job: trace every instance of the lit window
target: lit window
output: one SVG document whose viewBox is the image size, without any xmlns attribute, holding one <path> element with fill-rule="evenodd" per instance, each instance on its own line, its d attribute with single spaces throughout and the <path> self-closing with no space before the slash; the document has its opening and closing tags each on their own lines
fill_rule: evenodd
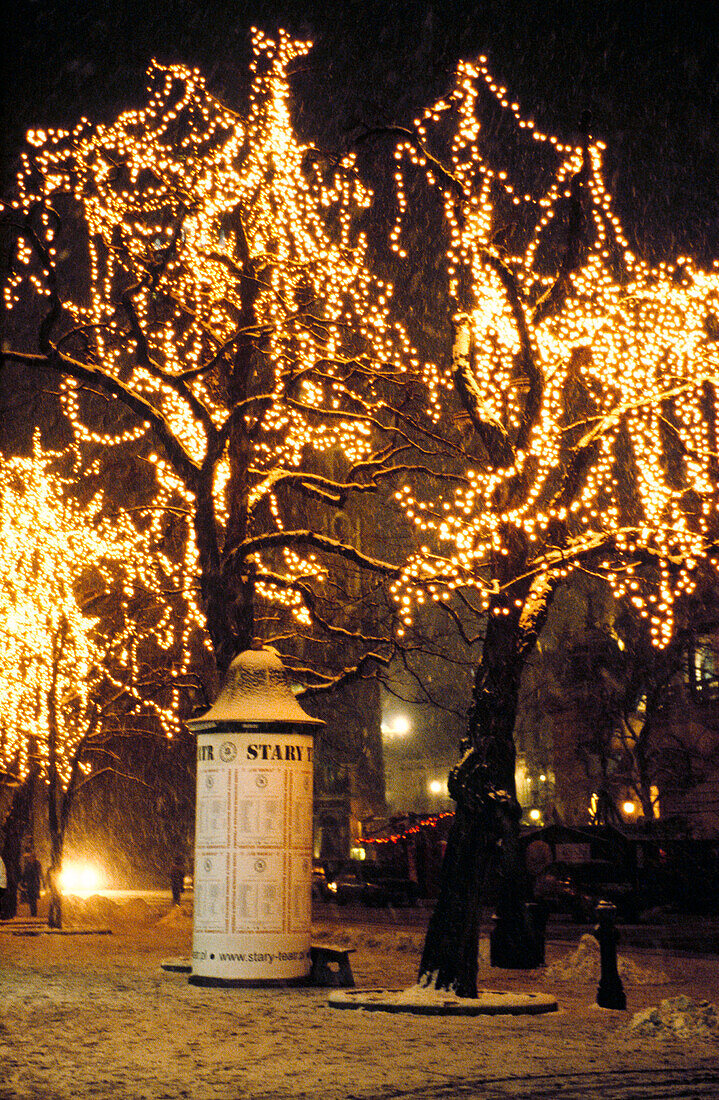
<svg viewBox="0 0 719 1100">
<path fill-rule="evenodd" d="M 699 703 L 713 702 L 719 699 L 719 637 L 707 635 L 696 635 L 688 647 L 687 675 L 689 688 L 694 699 Z"/>
</svg>

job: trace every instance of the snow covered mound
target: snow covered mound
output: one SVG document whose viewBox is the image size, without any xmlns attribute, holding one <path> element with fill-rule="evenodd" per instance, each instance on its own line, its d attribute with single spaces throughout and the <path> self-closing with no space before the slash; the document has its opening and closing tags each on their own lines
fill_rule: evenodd
<svg viewBox="0 0 719 1100">
<path fill-rule="evenodd" d="M 545 977 L 552 981 L 564 981 L 599 982 L 601 970 L 600 947 L 596 938 L 589 934 L 583 934 L 580 940 L 577 949 L 564 958 L 545 968 Z M 618 956 L 617 964 L 619 975 L 631 985 L 653 985 L 666 984 L 670 981 L 665 973 L 640 966 L 630 959 Z"/>
<path fill-rule="evenodd" d="M 163 900 L 158 901 L 154 899 L 149 901 L 142 897 L 110 898 L 99 894 L 86 897 L 67 895 L 63 897 L 63 924 L 66 929 L 76 928 L 83 929 L 89 928 L 108 927 L 117 930 L 153 925 L 166 915 L 167 923 L 176 924 L 191 922 L 191 910 L 186 906 L 168 908 L 168 903 Z"/>
<path fill-rule="evenodd" d="M 318 944 L 329 942 L 341 946 L 359 949 L 365 948 L 385 952 L 396 952 L 400 954 L 421 954 L 424 938 L 423 932 L 412 933 L 402 932 L 392 929 L 348 927 L 342 928 L 331 924 L 324 927 L 313 923 L 312 942 Z"/>
<path fill-rule="evenodd" d="M 150 922 L 155 918 L 155 913 L 152 907 L 148 904 L 146 900 L 140 897 L 136 897 L 128 900 L 122 907 L 122 919 L 127 923 L 145 924 Z"/>
<path fill-rule="evenodd" d="M 63 898 L 63 922 L 65 927 L 97 925 L 106 925 L 116 922 L 120 916 L 119 906 L 112 900 L 100 895 L 95 895 L 88 897 L 80 897 L 69 895 Z"/>
<path fill-rule="evenodd" d="M 717 1006 L 707 1001 L 694 1001 L 686 995 L 681 995 L 674 998 L 666 999 L 656 1005 L 635 1013 L 627 1026 L 630 1031 L 637 1035 L 644 1036 L 667 1037 L 673 1036 L 685 1038 L 699 1036 L 714 1037 L 719 1041 L 719 1011 Z"/>
<path fill-rule="evenodd" d="M 192 924 L 192 918 L 190 914 L 186 912 L 178 905 L 174 905 L 167 913 L 159 918 L 156 923 L 159 926 L 171 926 L 184 927 Z"/>
</svg>

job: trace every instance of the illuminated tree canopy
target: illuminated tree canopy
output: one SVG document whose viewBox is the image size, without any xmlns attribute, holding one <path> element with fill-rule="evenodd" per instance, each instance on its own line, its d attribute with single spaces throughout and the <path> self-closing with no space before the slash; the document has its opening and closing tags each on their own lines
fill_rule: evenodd
<svg viewBox="0 0 719 1100">
<path fill-rule="evenodd" d="M 406 216 L 405 167 L 409 161 L 426 169 L 428 181 L 440 191 L 448 235 L 447 268 L 450 294 L 456 308 L 453 380 L 479 444 L 476 465 L 451 501 L 417 502 L 407 486 L 400 499 L 422 536 L 433 539 L 440 550 L 417 555 L 405 570 L 402 597 L 409 621 L 413 597 L 443 599 L 454 589 L 470 586 L 480 591 L 482 610 L 517 619 L 570 571 L 586 566 L 607 578 L 616 596 L 627 597 L 649 623 L 654 642 L 662 647 L 671 638 L 674 601 L 694 590 L 694 568 L 717 544 L 718 477 L 716 384 L 719 380 L 719 265 L 703 272 L 687 256 L 653 268 L 631 254 L 602 178 L 603 143 L 584 136 L 580 144 L 566 144 L 538 130 L 494 82 L 483 62 L 460 65 L 454 91 L 427 111 L 397 150 L 400 217 Z M 483 91 L 494 98 L 516 126 L 515 145 L 539 145 L 540 155 L 525 176 L 530 149 L 520 150 L 521 179 L 496 164 L 492 144 L 483 145 L 477 102 Z M 402 254 L 399 223 L 392 234 L 395 248 Z"/>
<path fill-rule="evenodd" d="M 288 69 L 310 47 L 281 33 L 275 41 L 256 31 L 247 117 L 240 117 L 213 99 L 197 69 L 150 66 L 147 104 L 104 126 L 82 120 L 72 132 L 31 132 L 10 217 L 20 224 L 14 267 L 4 292 L 19 333 L 28 331 L 28 317 L 40 318 L 40 348 L 14 347 L 5 360 L 46 367 L 63 374 L 62 400 L 79 448 L 131 449 L 153 467 L 158 536 L 171 517 L 183 529 L 182 574 L 199 578 L 198 602 L 220 667 L 257 636 L 286 648 L 296 634 L 317 625 L 324 647 L 340 636 L 350 665 L 372 650 L 385 657 L 392 646 L 387 633 L 362 637 L 356 626 L 335 635 L 330 607 L 349 572 L 376 578 L 375 586 L 397 571 L 392 562 L 362 552 L 352 537 L 334 537 L 331 519 L 307 521 L 320 507 L 330 516 L 378 487 L 406 448 L 414 423 L 403 406 L 407 379 L 421 376 L 420 363 L 402 328 L 390 318 L 391 286 L 373 277 L 366 266 L 362 218 L 372 195 L 357 177 L 352 155 L 334 163 L 297 139 L 290 120 Z M 430 407 L 437 401 L 426 373 Z"/>
<path fill-rule="evenodd" d="M 441 988 L 476 994 L 477 882 L 489 841 L 502 840 L 508 893 L 497 910 L 509 944 L 523 920 L 513 735 L 521 676 L 558 586 L 580 569 L 602 578 L 645 619 L 654 645 L 667 647 L 680 601 L 695 592 L 697 566 L 715 559 L 718 497 L 719 268 L 704 270 L 687 257 L 652 267 L 632 254 L 603 180 L 603 144 L 591 137 L 587 119 L 568 142 L 542 132 L 494 81 L 484 61 L 458 66 L 455 86 L 408 129 L 396 128 L 397 219 L 389 239 L 403 266 L 415 263 L 404 231 L 411 220 L 428 250 L 444 252 L 455 339 L 438 366 L 423 363 L 394 314 L 393 287 L 369 272 L 365 231 L 371 198 L 351 154 L 335 160 L 297 139 L 290 116 L 289 77 L 309 44 L 254 32 L 249 106 L 241 117 L 214 99 L 197 69 L 151 65 L 146 104 L 103 126 L 82 120 L 72 132 L 32 132 L 8 218 L 17 228 L 17 246 L 4 300 L 16 322 L 6 361 L 60 373 L 62 402 L 79 452 L 133 457 L 143 471 L 148 538 L 174 545 L 178 587 L 198 579 L 192 624 L 204 622 L 220 669 L 256 638 L 275 643 L 311 685 L 326 685 L 393 654 L 391 599 L 401 618 L 396 640 L 411 643 L 419 605 L 436 605 L 469 640 L 471 615 L 482 643 L 463 761 L 449 779 L 458 807 L 440 904 L 431 924 L 421 971 Z M 405 561 L 391 560 L 379 510 L 362 530 L 357 503 L 386 487 L 418 539 Z M 321 668 L 334 652 L 342 668 Z"/>
<path fill-rule="evenodd" d="M 163 686 L 153 699 L 147 688 L 158 686 L 159 674 L 149 672 L 151 660 L 160 664 L 160 652 L 174 646 L 171 608 L 157 596 L 164 587 L 161 555 L 148 563 L 144 539 L 124 514 L 108 516 L 100 493 L 82 504 L 70 496 L 75 478 L 57 472 L 63 456 L 56 452 L 42 452 L 37 435 L 31 457 L 3 457 L 0 467 L 0 550 L 2 554 L 0 639 L 5 657 L 0 675 L 5 702 L 0 723 L 1 762 L 5 771 L 21 782 L 33 765 L 45 783 L 52 777 L 64 791 L 88 768 L 81 758 L 90 737 L 115 732 L 134 716 L 144 715 L 153 727 L 171 736 L 179 729 L 178 686 L 187 671 L 187 655 L 179 647 L 174 687 Z M 153 644 L 148 649 L 147 630 L 151 623 Z"/>
</svg>

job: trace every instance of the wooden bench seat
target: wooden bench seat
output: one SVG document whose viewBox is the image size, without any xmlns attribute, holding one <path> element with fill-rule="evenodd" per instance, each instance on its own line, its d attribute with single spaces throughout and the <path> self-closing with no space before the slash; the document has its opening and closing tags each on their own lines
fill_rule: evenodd
<svg viewBox="0 0 719 1100">
<path fill-rule="evenodd" d="M 311 960 L 310 981 L 312 985 L 338 988 L 353 988 L 355 984 L 349 957 L 356 949 L 328 944 L 311 945 Z"/>
</svg>

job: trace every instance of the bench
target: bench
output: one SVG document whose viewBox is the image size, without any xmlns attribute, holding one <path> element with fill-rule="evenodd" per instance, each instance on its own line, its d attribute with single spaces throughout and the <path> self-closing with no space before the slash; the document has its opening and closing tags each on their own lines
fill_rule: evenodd
<svg viewBox="0 0 719 1100">
<path fill-rule="evenodd" d="M 311 945 L 311 958 L 310 981 L 311 985 L 338 988 L 353 988 L 355 984 L 350 963 L 349 956 L 356 949 L 332 945 Z"/>
</svg>

